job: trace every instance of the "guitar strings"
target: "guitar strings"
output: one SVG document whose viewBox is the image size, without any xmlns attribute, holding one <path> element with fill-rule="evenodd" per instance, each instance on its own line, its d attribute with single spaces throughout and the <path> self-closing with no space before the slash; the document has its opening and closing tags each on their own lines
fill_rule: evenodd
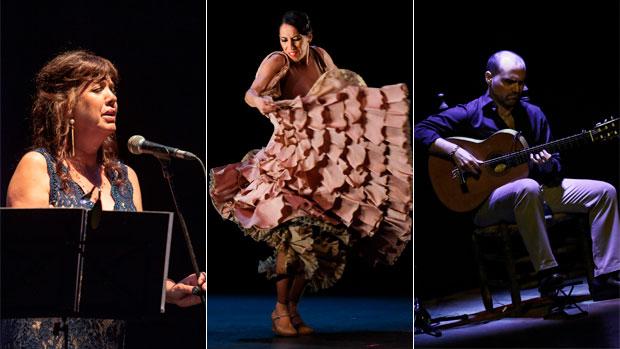
<svg viewBox="0 0 620 349">
<path fill-rule="evenodd" d="M 529 159 L 529 155 L 533 153 L 541 151 L 541 150 L 556 147 L 560 150 L 565 148 L 561 146 L 567 145 L 571 145 L 580 141 L 579 137 L 587 141 L 589 133 L 584 133 L 580 134 L 571 136 L 558 140 L 545 144 L 523 149 L 511 154 L 507 154 L 488 160 L 482 162 L 482 165 L 493 165 L 497 163 L 508 162 L 513 158 L 521 161 L 518 162 L 525 162 Z"/>
</svg>

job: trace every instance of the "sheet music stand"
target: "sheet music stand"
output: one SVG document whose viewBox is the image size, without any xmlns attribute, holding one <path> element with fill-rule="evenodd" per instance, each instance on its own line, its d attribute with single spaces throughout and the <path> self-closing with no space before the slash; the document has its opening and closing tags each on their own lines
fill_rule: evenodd
<svg viewBox="0 0 620 349">
<path fill-rule="evenodd" d="M 0 318 L 45 317 L 83 317 L 117 319 L 141 318 L 165 312 L 165 281 L 167 277 L 173 216 L 171 212 L 122 212 L 102 211 L 98 227 L 93 229 L 88 223 L 90 211 L 77 208 L 27 209 L 0 208 Z"/>
</svg>

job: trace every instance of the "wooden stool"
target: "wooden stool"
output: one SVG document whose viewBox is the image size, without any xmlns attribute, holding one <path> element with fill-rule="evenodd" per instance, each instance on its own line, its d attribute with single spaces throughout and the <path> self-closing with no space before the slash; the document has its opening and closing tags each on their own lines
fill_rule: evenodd
<svg viewBox="0 0 620 349">
<path fill-rule="evenodd" d="M 478 267 L 482 300 L 486 310 L 493 310 L 493 303 L 490 285 L 492 284 L 504 287 L 509 286 L 513 307 L 517 312 L 521 312 L 521 300 L 520 291 L 522 287 L 534 287 L 538 284 L 533 267 L 520 235 L 516 224 L 502 223 L 490 226 L 476 228 L 472 236 L 475 256 Z M 582 266 L 590 284 L 593 278 L 593 262 L 587 217 L 583 214 L 573 214 L 557 213 L 545 217 L 550 241 L 554 255 L 559 264 L 568 252 L 578 252 L 572 255 L 582 256 Z M 488 278 L 488 262 L 501 262 L 508 275 L 507 283 Z M 568 278 L 583 274 L 571 268 L 567 272 Z M 524 268 L 528 271 L 525 275 L 517 271 Z M 558 238 L 565 239 L 564 243 L 558 243 Z M 489 250 L 488 245 L 494 246 Z M 570 234 L 571 231 L 577 234 Z"/>
</svg>

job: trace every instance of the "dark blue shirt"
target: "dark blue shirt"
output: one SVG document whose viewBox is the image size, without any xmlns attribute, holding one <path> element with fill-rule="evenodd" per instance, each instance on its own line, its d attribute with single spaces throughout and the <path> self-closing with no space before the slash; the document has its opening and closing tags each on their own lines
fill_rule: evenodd
<svg viewBox="0 0 620 349">
<path fill-rule="evenodd" d="M 422 145 L 427 150 L 436 139 L 457 136 L 484 140 L 499 130 L 509 128 L 497 112 L 497 107 L 488 92 L 480 97 L 466 104 L 462 104 L 430 116 L 417 124 L 414 129 L 414 136 L 417 143 Z M 539 107 L 525 101 L 519 101 L 512 111 L 516 130 L 525 138 L 530 147 L 547 143 L 553 140 L 550 128 L 546 117 Z M 542 166 L 530 166 L 530 177 L 542 183 L 549 184 L 555 184 L 559 178 L 561 167 L 559 154 L 555 153 L 550 161 Z"/>
</svg>

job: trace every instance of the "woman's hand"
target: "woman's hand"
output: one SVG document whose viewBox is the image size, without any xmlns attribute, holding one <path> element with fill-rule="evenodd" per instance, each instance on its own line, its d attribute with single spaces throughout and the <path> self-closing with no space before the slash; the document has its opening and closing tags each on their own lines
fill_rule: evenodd
<svg viewBox="0 0 620 349">
<path fill-rule="evenodd" d="M 256 108 L 263 114 L 268 114 L 277 110 L 277 106 L 270 97 L 258 97 L 260 98 L 256 98 Z"/>
<path fill-rule="evenodd" d="M 202 271 L 198 280 L 195 274 L 191 274 L 186 277 L 177 283 L 170 279 L 166 279 L 166 302 L 174 304 L 180 307 L 187 307 L 198 304 L 202 301 L 199 296 L 193 294 L 193 290 L 195 286 L 200 286 L 202 292 L 206 292 L 206 274 Z"/>
</svg>

